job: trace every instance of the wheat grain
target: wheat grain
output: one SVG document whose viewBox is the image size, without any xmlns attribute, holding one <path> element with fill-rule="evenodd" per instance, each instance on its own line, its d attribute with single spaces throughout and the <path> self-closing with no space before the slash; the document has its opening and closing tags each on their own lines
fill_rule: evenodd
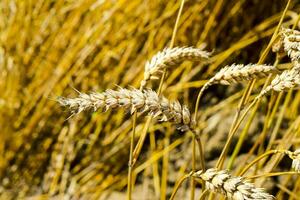
<svg viewBox="0 0 300 200">
<path fill-rule="evenodd" d="M 166 48 L 162 51 L 158 52 L 157 54 L 153 56 L 151 60 L 146 62 L 145 67 L 144 78 L 142 82 L 141 83 L 141 87 L 144 88 L 148 81 L 152 79 L 156 79 L 160 78 L 158 76 L 162 73 L 164 69 L 177 65 L 183 61 L 185 60 L 196 61 L 204 60 L 208 59 L 211 54 L 212 53 L 210 53 L 199 48 L 187 47 L 177 47 L 173 48 Z"/>
<path fill-rule="evenodd" d="M 279 92 L 294 88 L 300 84 L 300 71 L 294 68 L 293 68 L 289 70 L 286 70 L 282 73 L 274 78 L 269 86 L 268 86 L 263 90 L 261 92 L 256 98 L 257 100 L 259 99 L 266 94 L 273 90 L 274 91 Z"/>
<path fill-rule="evenodd" d="M 75 98 L 68 98 L 60 97 L 56 100 L 63 106 L 68 106 L 72 113 L 76 114 L 89 109 L 105 111 L 116 108 L 122 107 L 131 111 L 132 114 L 135 110 L 136 111 L 148 114 L 159 118 L 160 121 L 167 121 L 172 122 L 177 125 L 177 128 L 182 131 L 193 129 L 195 123 L 192 119 L 189 109 L 184 104 L 183 106 L 177 101 L 171 102 L 164 97 L 159 97 L 157 93 L 149 89 L 140 91 L 142 90 L 132 89 L 130 90 L 122 88 L 117 89 L 119 90 L 111 90 L 109 89 L 102 93 L 93 93 L 89 94 L 79 93 L 79 97 Z"/>
<path fill-rule="evenodd" d="M 259 199 L 270 200 L 275 198 L 266 192 L 263 188 L 256 188 L 253 184 L 248 182 L 242 177 L 235 177 L 230 174 L 227 170 L 220 170 L 213 168 L 206 170 L 205 172 L 201 170 L 193 174 L 193 176 L 202 179 L 205 183 L 208 190 L 221 193 L 228 197 L 230 199 L 239 200 L 243 200 L 245 199 L 250 200 L 254 199 L 259 200 Z"/>
</svg>

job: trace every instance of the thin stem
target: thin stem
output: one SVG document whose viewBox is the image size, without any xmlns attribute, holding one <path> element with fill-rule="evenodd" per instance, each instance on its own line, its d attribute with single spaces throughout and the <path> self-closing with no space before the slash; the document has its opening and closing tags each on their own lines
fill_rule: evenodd
<svg viewBox="0 0 300 200">
<path fill-rule="evenodd" d="M 225 154 L 226 155 L 229 148 L 229 146 L 234 135 L 238 129 L 239 125 L 241 124 L 243 120 L 246 116 L 247 114 L 250 110 L 256 103 L 258 100 L 259 99 L 255 99 L 248 107 L 236 124 L 236 125 L 233 129 L 229 136 L 228 135 L 228 139 L 227 139 L 224 147 L 216 166 L 218 167 L 216 168 L 221 168 L 222 165 L 224 161 L 225 160 L 221 158 L 225 158 Z"/>
<path fill-rule="evenodd" d="M 205 166 L 204 153 L 201 140 L 200 136 L 194 132 L 193 131 L 192 147 L 194 152 L 195 150 L 195 142 L 196 140 L 200 156 L 200 160 L 201 168 L 204 172 L 205 168 Z M 197 153 L 193 153 L 192 158 L 193 163 L 191 164 L 194 166 L 197 164 L 195 164 L 196 160 L 196 156 L 195 154 Z M 202 188 L 205 189 L 205 183 L 202 179 Z M 192 177 L 191 180 L 194 181 L 194 177 Z M 193 183 L 192 186 L 194 186 L 195 182 L 191 182 Z M 194 167 L 193 168 L 193 172 L 195 171 Z M 193 191 L 195 191 L 194 188 Z"/>
<path fill-rule="evenodd" d="M 194 173 L 196 169 L 196 160 L 195 162 L 196 156 L 196 142 L 195 135 L 193 135 L 192 142 L 192 172 Z M 191 198 L 189 199 L 194 200 L 195 194 L 195 184 L 196 186 L 195 179 L 193 178 L 191 178 Z"/>
<path fill-rule="evenodd" d="M 227 169 L 229 169 L 230 170 L 233 165 L 234 161 L 238 154 L 240 150 L 245 139 L 248 132 L 248 130 L 251 124 L 250 122 L 252 122 L 253 118 L 254 120 L 255 113 L 259 105 L 260 104 L 256 104 L 256 105 L 250 117 L 250 119 L 249 121 L 246 125 L 239 137 L 239 139 L 236 145 L 235 146 L 234 150 L 228 162 Z"/>
<path fill-rule="evenodd" d="M 153 178 L 153 182 L 155 194 L 155 195 L 156 200 L 159 196 L 160 192 L 160 179 L 158 166 L 158 162 L 153 162 L 152 167 Z M 155 135 L 154 131 L 151 131 L 149 135 L 150 141 L 151 154 L 152 153 L 154 153 L 156 148 Z"/>
<path fill-rule="evenodd" d="M 152 118 L 151 116 L 149 117 L 148 117 L 144 127 L 143 130 L 143 131 L 135 148 L 133 152 L 132 167 L 134 166 L 140 153 L 146 137 Z M 182 0 L 181 3 L 178 13 L 173 31 L 171 41 L 170 43 L 170 47 L 171 49 L 174 45 L 177 32 L 178 28 L 179 20 L 182 13 L 183 8 L 185 1 L 186 0 Z M 157 92 L 159 96 L 161 93 L 163 84 L 166 74 L 166 68 L 163 72 L 160 82 L 159 87 Z M 140 90 L 143 90 L 143 87 L 140 87 Z M 135 116 L 134 118 L 136 118 Z"/>
<path fill-rule="evenodd" d="M 193 132 L 194 135 L 193 140 L 193 145 L 195 142 L 194 140 L 197 140 L 199 150 L 199 154 L 201 165 L 202 170 L 205 170 L 205 167 L 204 154 L 201 142 L 201 138 L 199 134 L 198 136 L 196 132 Z M 207 82 L 201 89 L 198 94 L 195 105 L 194 118 L 194 122 L 197 123 L 197 119 L 200 102 L 200 100 L 205 90 L 209 86 L 209 82 Z M 192 176 L 192 193 L 194 193 L 194 188 L 195 184 L 194 179 Z M 202 188 L 205 189 L 205 184 L 203 180 L 202 183 Z M 193 154 L 193 162 L 195 162 L 196 159 L 194 158 L 195 154 Z M 191 196 L 191 200 L 195 199 L 194 198 L 194 194 L 192 195 Z M 194 149 L 194 144 L 193 147 Z M 192 164 L 194 165 L 194 163 Z M 205 197 L 205 194 L 204 195 Z"/>
<path fill-rule="evenodd" d="M 276 28 L 268 45 L 264 51 L 258 62 L 258 64 L 262 64 L 265 60 L 267 55 L 271 49 L 272 47 L 273 42 L 275 41 L 278 36 L 278 33 L 279 29 L 283 22 L 283 20 L 285 16 L 291 1 L 292 0 L 288 0 L 288 2 L 285 8 L 278 24 Z M 246 89 L 242 98 L 239 104 L 237 111 L 236 116 L 239 116 L 242 108 L 247 102 L 248 99 L 253 89 L 256 79 L 253 79 L 249 84 Z M 225 159 L 224 155 L 225 156 L 228 150 L 229 145 L 231 142 L 232 137 L 233 139 L 233 134 L 230 130 L 229 135 L 229 137 L 226 142 L 227 146 L 225 146 L 217 163 L 217 168 L 222 168 Z M 235 120 L 232 125 L 231 127 L 236 127 L 231 129 L 233 130 L 238 129 L 236 128 L 237 123 L 241 122 L 242 121 Z"/>
<path fill-rule="evenodd" d="M 205 168 L 205 162 L 203 158 L 204 153 L 201 140 L 199 135 L 194 134 L 194 137 L 196 138 L 194 138 L 197 142 L 199 153 L 199 154 L 203 156 L 200 158 L 201 170 L 203 170 L 204 172 Z"/>
<path fill-rule="evenodd" d="M 299 174 L 299 172 L 293 171 L 289 171 L 285 172 L 276 172 L 263 174 L 250 176 L 245 178 L 250 179 L 254 179 L 264 177 L 271 177 L 285 175 L 292 175 Z"/>
<path fill-rule="evenodd" d="M 269 106 L 268 107 L 268 111 L 266 117 L 265 124 L 264 124 L 262 132 L 260 134 L 262 138 L 261 143 L 260 141 L 260 146 L 258 148 L 258 154 L 260 154 L 270 149 L 264 149 L 264 145 L 263 145 L 265 141 L 266 137 L 268 133 L 269 126 L 271 117 L 272 117 L 272 107 L 274 110 L 273 114 L 274 113 L 275 113 L 277 109 L 276 105 L 278 106 L 279 104 L 274 105 L 276 106 L 273 106 L 275 101 L 276 102 L 278 103 L 278 95 L 273 95 L 272 93 L 270 100 Z M 280 94 L 282 95 L 282 91 Z"/>
<path fill-rule="evenodd" d="M 275 104 L 273 107 L 270 117 L 270 119 L 268 121 L 267 128 L 271 127 L 272 122 L 275 117 L 276 112 L 279 106 L 284 93 L 285 92 L 280 92 L 278 96 L 277 97 Z M 269 140 L 266 150 L 270 150 L 272 145 L 276 138 L 276 132 L 272 132 L 272 133 Z M 285 106 L 283 106 L 282 110 L 283 111 L 285 110 L 283 109 Z M 285 103 L 283 104 L 285 105 Z M 286 100 L 285 101 L 286 103 Z"/>
<path fill-rule="evenodd" d="M 131 200 L 132 192 L 133 183 L 132 182 L 132 176 L 133 158 L 133 153 L 134 143 L 136 127 L 137 113 L 138 112 L 135 112 L 133 118 L 132 132 L 130 142 L 130 152 L 129 156 L 128 171 L 128 176 L 127 193 L 127 199 L 130 200 Z"/>
<path fill-rule="evenodd" d="M 202 193 L 200 197 L 199 196 L 199 200 L 204 200 L 205 196 L 208 192 L 208 189 L 205 189 Z"/>
<path fill-rule="evenodd" d="M 163 155 L 162 171 L 161 186 L 161 190 L 160 200 L 164 200 L 166 199 L 167 183 L 168 172 L 169 156 L 169 152 L 168 152 Z M 166 149 L 169 145 L 169 134 L 166 135 L 164 139 L 164 145 Z"/>
<path fill-rule="evenodd" d="M 191 173 L 189 174 L 187 174 L 181 177 L 180 179 L 176 184 L 174 188 L 171 196 L 169 200 L 174 200 L 175 196 L 178 191 L 179 188 L 182 184 L 187 178 L 191 177 Z"/>
<path fill-rule="evenodd" d="M 251 116 L 242 132 L 236 145 L 235 146 L 233 153 L 230 158 L 227 168 L 228 169 L 230 169 L 232 166 L 234 162 L 234 161 L 237 156 L 246 137 L 251 124 L 254 118 L 260 102 L 260 98 L 252 112 Z M 271 78 L 271 75 L 269 75 L 263 87 L 264 90 L 267 86 Z M 277 59 L 274 64 L 275 67 L 277 65 L 279 61 Z M 258 145 L 260 144 L 256 144 L 254 145 L 256 149 L 256 145 Z M 233 129 L 229 132 L 231 133 L 234 129 Z M 237 126 L 235 130 L 237 130 L 238 127 Z M 258 143 L 261 140 L 257 140 Z M 235 125 L 237 125 L 236 122 Z"/>
<path fill-rule="evenodd" d="M 200 100 L 203 94 L 205 89 L 207 88 L 206 85 L 206 83 L 201 89 L 198 94 L 195 106 L 194 117 L 195 122 L 197 120 L 198 112 L 199 108 Z"/>
<path fill-rule="evenodd" d="M 265 157 L 272 154 L 282 153 L 283 154 L 287 154 L 288 151 L 286 150 L 270 150 L 266 152 L 255 159 L 244 168 L 243 171 L 237 176 L 242 176 L 256 163 Z"/>
</svg>

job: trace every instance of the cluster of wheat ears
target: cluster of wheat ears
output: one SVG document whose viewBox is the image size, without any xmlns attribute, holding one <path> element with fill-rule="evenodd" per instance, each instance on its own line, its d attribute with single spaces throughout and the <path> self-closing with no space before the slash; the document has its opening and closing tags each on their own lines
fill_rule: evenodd
<svg viewBox="0 0 300 200">
<path fill-rule="evenodd" d="M 252 80 L 277 74 L 270 84 L 263 88 L 246 110 L 246 112 L 258 101 L 264 96 L 272 91 L 279 92 L 295 88 L 300 85 L 300 32 L 298 31 L 282 27 L 273 46 L 273 51 L 283 54 L 287 54 L 290 58 L 293 64 L 292 68 L 282 72 L 273 65 L 257 64 L 233 64 L 224 67 L 211 78 L 207 82 L 201 89 L 195 106 L 196 110 L 193 114 L 186 105 L 182 105 L 177 101 L 170 101 L 165 97 L 147 87 L 148 83 L 152 80 L 159 79 L 165 74 L 166 70 L 170 70 L 182 62 L 187 60 L 192 61 L 209 62 L 211 53 L 198 48 L 188 47 L 165 48 L 163 51 L 159 52 L 145 64 L 144 79 L 142 80 L 140 89 L 134 88 L 126 89 L 121 87 L 117 90 L 108 89 L 101 93 L 95 92 L 88 94 L 79 92 L 79 96 L 75 98 L 70 98 L 60 97 L 56 100 L 62 105 L 67 106 L 74 115 L 86 110 L 96 111 L 100 110 L 105 112 L 109 109 L 123 108 L 127 110 L 132 114 L 139 112 L 149 115 L 162 121 L 166 121 L 175 124 L 178 129 L 185 132 L 190 131 L 194 134 L 197 141 L 200 141 L 200 132 L 196 130 L 199 123 L 198 114 L 200 98 L 208 87 L 214 84 L 230 85 L 236 83 L 246 80 Z M 204 181 L 203 189 L 221 193 L 231 199 L 272 199 L 275 197 L 265 192 L 264 188 L 257 188 L 243 176 L 232 176 L 228 170 L 221 170 L 222 162 L 220 161 L 215 168 L 205 170 L 204 165 L 201 165 L 202 169 L 193 171 L 184 177 L 187 178 L 195 178 Z M 279 149 L 271 151 L 274 153 L 281 153 L 287 155 L 293 160 L 292 167 L 296 172 L 300 172 L 300 150 L 293 151 Z M 200 153 L 202 147 L 200 142 L 199 147 Z M 173 194 L 172 199 L 175 195 L 177 188 Z M 131 168 L 135 162 L 131 162 Z M 249 168 L 255 163 L 251 163 Z"/>
</svg>

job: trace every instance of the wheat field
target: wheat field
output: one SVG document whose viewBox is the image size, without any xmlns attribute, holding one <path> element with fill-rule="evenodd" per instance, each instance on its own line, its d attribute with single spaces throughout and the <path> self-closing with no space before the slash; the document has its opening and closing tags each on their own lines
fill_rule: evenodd
<svg viewBox="0 0 300 200">
<path fill-rule="evenodd" d="M 0 194 L 0 200 L 22 199 L 27 200 L 109 200 L 124 199 L 128 200 L 219 199 L 261 199 L 296 200 L 300 198 L 300 1 L 294 0 L 125 0 L 0 0 Z"/>
</svg>

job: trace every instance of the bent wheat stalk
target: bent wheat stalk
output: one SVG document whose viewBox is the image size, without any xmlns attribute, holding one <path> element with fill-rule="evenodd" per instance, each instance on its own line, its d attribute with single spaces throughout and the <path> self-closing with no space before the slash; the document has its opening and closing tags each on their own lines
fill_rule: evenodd
<svg viewBox="0 0 300 200">
<path fill-rule="evenodd" d="M 252 200 L 260 200 L 258 199 L 271 200 L 275 197 L 265 192 L 264 188 L 256 188 L 253 184 L 248 182 L 242 177 L 237 177 L 233 176 L 226 170 L 220 170 L 213 168 L 206 170 L 205 172 L 201 170 L 193 174 L 193 176 L 202 179 L 205 183 L 207 189 L 214 192 L 218 192 L 223 194 L 230 199 L 237 200 L 245 200 L 243 199 Z"/>
<path fill-rule="evenodd" d="M 252 166 L 264 158 L 270 155 L 274 154 L 278 154 L 278 153 L 286 155 L 291 159 L 292 159 L 292 167 L 296 172 L 300 172 L 300 149 L 297 150 L 293 152 L 288 150 L 280 149 L 276 149 L 278 150 L 270 150 L 264 153 L 256 158 L 245 167 L 244 168 L 239 174 L 239 176 L 243 176 Z"/>
<path fill-rule="evenodd" d="M 158 75 L 162 74 L 165 69 L 175 66 L 182 62 L 186 60 L 195 61 L 207 60 L 211 54 L 212 53 L 210 53 L 199 48 L 187 47 L 176 47 L 174 48 L 166 48 L 162 51 L 158 52 L 157 54 L 153 56 L 151 60 L 146 62 L 144 74 L 144 78 L 141 83 L 141 88 L 144 88 L 149 80 L 158 79 L 159 79 Z"/>
<path fill-rule="evenodd" d="M 164 97 L 159 97 L 157 93 L 149 89 L 141 91 L 136 89 L 132 89 L 130 90 L 122 88 L 117 89 L 119 90 L 113 90 L 109 89 L 102 93 L 94 93 L 88 94 L 80 93 L 78 98 L 69 98 L 59 97 L 57 100 L 61 105 L 69 107 L 73 115 L 89 109 L 105 111 L 112 109 L 121 107 L 130 110 L 132 114 L 134 111 L 145 113 L 154 117 L 158 117 L 160 121 L 168 121 L 176 124 L 178 129 L 182 131 L 193 130 L 195 123 L 192 121 L 190 112 L 186 105 L 182 105 L 177 101 L 171 102 Z"/>
</svg>

